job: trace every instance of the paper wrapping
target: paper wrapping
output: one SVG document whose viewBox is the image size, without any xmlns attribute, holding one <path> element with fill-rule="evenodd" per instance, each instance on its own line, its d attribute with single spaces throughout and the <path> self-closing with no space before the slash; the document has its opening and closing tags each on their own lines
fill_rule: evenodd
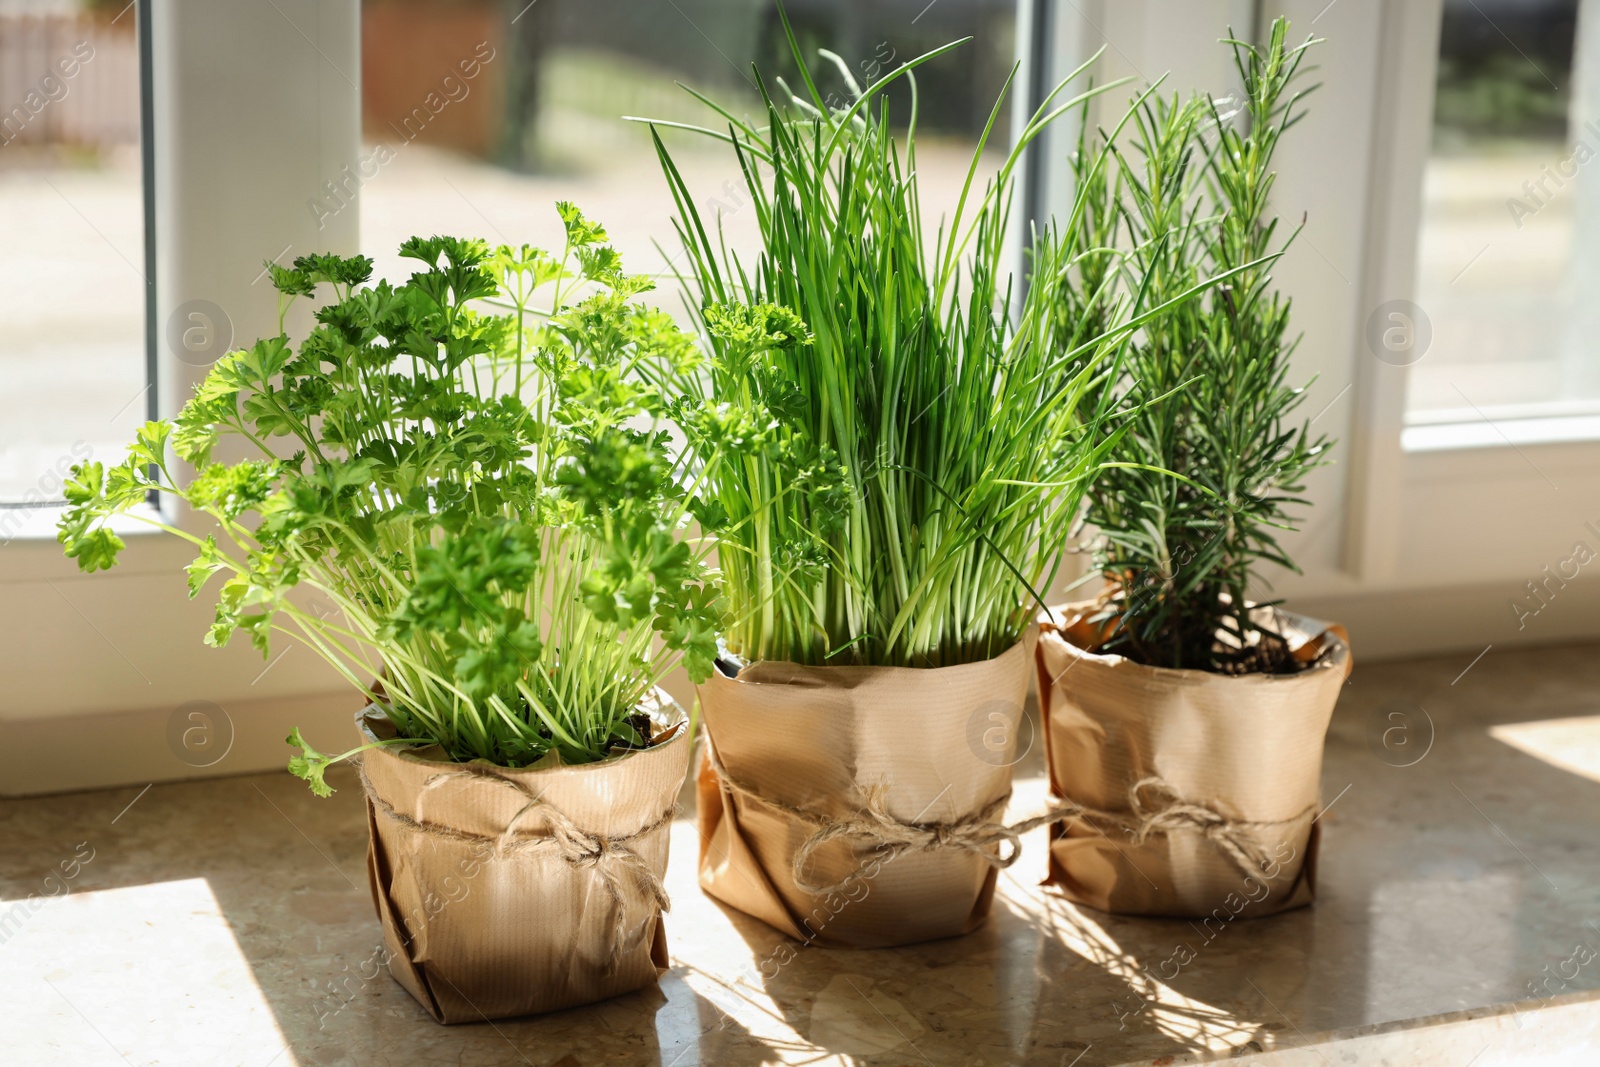
<svg viewBox="0 0 1600 1067">
<path fill-rule="evenodd" d="M 799 809 L 823 820 L 859 822 L 873 792 L 895 821 L 926 826 L 969 819 L 1009 797 L 1017 733 L 1028 688 L 1035 632 L 1030 630 L 1024 640 L 992 660 L 943 668 L 813 667 L 784 662 L 756 662 L 731 677 L 720 668 L 698 690 L 709 750 L 697 777 L 701 885 L 711 896 L 800 940 L 843 947 L 885 947 L 965 934 L 981 924 L 990 910 L 997 871 L 982 854 L 954 847 L 921 848 L 891 857 L 868 836 L 845 835 L 822 843 L 807 861 L 804 885 L 845 887 L 826 895 L 805 891 L 795 880 L 794 857 L 819 826 L 781 809 Z M 736 789 L 718 775 L 717 763 L 743 788 Z"/>
<path fill-rule="evenodd" d="M 1281 611 L 1274 616 L 1298 659 L 1316 664 L 1297 674 L 1227 676 L 1205 671 L 1155 668 L 1088 651 L 1100 636 L 1084 620 L 1084 605 L 1056 610 L 1060 626 L 1044 622 L 1036 655 L 1052 794 L 1113 818 L 1072 817 L 1052 825 L 1048 881 L 1077 903 L 1120 914 L 1227 918 L 1266 915 L 1312 902 L 1319 832 L 1316 822 L 1325 731 L 1352 661 L 1344 629 Z M 1129 787 L 1151 777 L 1166 783 L 1179 801 L 1208 808 L 1274 861 L 1263 870 L 1247 871 L 1217 839 L 1195 825 L 1156 830 L 1135 844 Z M 1147 812 L 1173 800 L 1148 787 L 1140 794 Z M 1241 822 L 1278 825 L 1239 828 Z"/>
<path fill-rule="evenodd" d="M 650 748 L 590 764 L 532 770 L 449 762 L 441 748 L 372 749 L 363 754 L 370 833 L 368 871 L 375 907 L 383 927 L 388 966 L 393 977 L 440 1023 L 457 1023 L 541 1013 L 598 1001 L 654 983 L 668 962 L 661 909 L 646 883 L 619 857 L 582 860 L 549 839 L 557 823 L 597 838 L 637 838 L 620 842 L 660 879 L 666 872 L 672 810 L 688 768 L 691 745 L 682 709 L 660 693 L 651 718 L 675 734 Z M 387 719 L 370 707 L 356 721 L 366 743 L 393 734 Z M 618 920 L 616 902 L 599 867 L 610 863 L 622 899 L 624 935 L 612 960 Z M 396 813 L 430 829 L 421 831 L 384 812 L 373 796 Z M 515 819 L 512 835 L 498 852 L 495 845 Z"/>
</svg>

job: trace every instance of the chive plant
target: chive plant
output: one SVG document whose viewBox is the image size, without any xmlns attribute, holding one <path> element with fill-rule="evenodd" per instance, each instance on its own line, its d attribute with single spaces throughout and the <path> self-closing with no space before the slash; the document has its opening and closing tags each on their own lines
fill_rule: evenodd
<svg viewBox="0 0 1600 1067">
<path fill-rule="evenodd" d="M 730 144 L 751 194 L 764 246 L 752 263 L 742 262 L 706 223 L 658 131 L 652 134 L 677 207 L 689 294 L 715 355 L 703 373 L 679 379 L 687 402 L 764 413 L 747 438 L 780 441 L 783 448 L 750 447 L 707 477 L 709 514 L 730 530 L 717 547 L 729 599 L 728 648 L 743 658 L 836 664 L 936 667 L 991 658 L 1019 640 L 1055 573 L 1060 551 L 1040 533 L 1065 527 L 1078 514 L 1084 491 L 1117 444 L 1104 391 L 1120 340 L 1163 310 L 1134 294 L 1089 296 L 1104 322 L 1058 346 L 1050 285 L 1034 285 L 1019 300 L 1007 270 L 1006 240 L 1013 174 L 1024 148 L 1052 121 L 1111 85 L 1054 103 L 1089 64 L 1061 82 L 1020 132 L 992 180 L 978 180 L 1004 99 L 997 101 L 976 147 L 955 209 L 931 235 L 924 227 L 918 175 L 914 68 L 965 42 L 938 48 L 863 89 L 840 58 L 824 51 L 848 90 L 849 106 L 830 107 L 790 32 L 788 41 L 804 85 L 794 93 L 755 74 L 765 106 L 764 122 L 745 121 L 706 99 L 727 130 L 689 127 Z M 773 304 L 793 308 L 809 330 L 805 342 L 752 348 L 759 338 L 731 307 Z M 1078 254 L 1079 225 L 1033 239 L 1030 266 L 1036 279 L 1065 274 Z M 911 77 L 912 101 L 903 136 L 895 136 L 883 88 L 900 77 Z M 691 450 L 715 458 L 728 446 L 684 419 Z"/>
<path fill-rule="evenodd" d="M 1295 237 L 1280 238 L 1270 199 L 1274 181 L 1271 160 L 1281 136 L 1305 115 L 1296 85 L 1311 41 L 1289 48 L 1287 22 L 1278 19 L 1264 48 L 1229 40 L 1245 95 L 1237 112 L 1210 98 L 1146 98 L 1136 106 L 1132 149 L 1108 171 L 1099 155 L 1107 140 L 1086 136 L 1072 162 L 1095 207 L 1078 216 L 1084 239 L 1123 246 L 1116 269 L 1125 288 L 1143 290 L 1156 302 L 1209 278 L 1227 277 L 1209 293 L 1149 323 L 1129 344 L 1119 383 L 1130 413 L 1119 451 L 1124 462 L 1104 472 L 1089 495 L 1088 519 L 1100 532 L 1099 564 L 1110 584 L 1099 618 L 1110 631 L 1101 647 L 1151 665 L 1232 673 L 1296 670 L 1280 636 L 1253 614 L 1265 562 L 1296 570 L 1278 542 L 1278 532 L 1295 528 L 1289 509 L 1301 504 L 1305 473 L 1324 462 L 1329 442 L 1289 418 L 1305 395 L 1285 382 L 1297 340 L 1289 337 L 1290 301 L 1275 289 L 1269 267 Z M 1073 300 L 1081 278 L 1057 288 L 1064 307 Z"/>
<path fill-rule="evenodd" d="M 265 656 L 277 634 L 302 641 L 385 707 L 404 740 L 438 743 L 455 760 L 485 759 L 502 766 L 594 761 L 650 739 L 641 704 L 680 655 L 693 678 L 705 678 L 714 655 L 721 608 L 705 545 L 684 535 L 696 490 L 668 446 L 664 399 L 642 374 L 689 373 L 701 357 L 698 345 L 665 315 L 632 299 L 652 283 L 625 273 L 603 230 L 563 202 L 564 254 L 450 238 L 411 239 L 400 250 L 422 267 L 401 285 L 369 284 L 370 259 L 309 256 L 270 271 L 280 295 L 279 334 L 218 360 L 176 419 L 145 424 L 122 465 L 75 467 L 59 537 L 84 571 L 111 567 L 123 545 L 109 521 L 124 512 L 192 543 L 199 554 L 188 570 L 191 597 L 220 574 L 215 620 L 205 640 L 220 647 L 241 630 Z M 210 529 L 197 534 L 137 509 L 151 490 L 179 497 Z M 283 314 L 319 290 L 333 294 L 315 310 L 316 325 L 296 348 L 283 332 Z M 325 794 L 325 757 L 295 733 L 289 741 L 305 750 L 290 766 Z M 257 455 L 229 465 L 212 458 L 221 437 L 239 438 Z M 172 454 L 194 466 L 186 482 Z"/>
</svg>

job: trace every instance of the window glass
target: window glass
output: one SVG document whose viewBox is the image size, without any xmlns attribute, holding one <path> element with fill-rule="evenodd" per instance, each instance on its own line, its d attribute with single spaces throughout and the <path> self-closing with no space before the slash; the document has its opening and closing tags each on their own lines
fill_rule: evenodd
<svg viewBox="0 0 1600 1067">
<path fill-rule="evenodd" d="M 364 154 L 346 186 L 359 186 L 363 252 L 376 258 L 379 275 L 404 278 L 410 270 L 394 252 L 412 234 L 446 233 L 560 249 L 562 231 L 553 203 L 566 198 L 607 227 L 630 273 L 670 273 L 679 245 L 671 225 L 672 201 L 645 126 L 623 121 L 625 114 L 712 126 L 716 117 L 675 83 L 689 84 L 740 115 L 760 113 L 751 63 L 786 75 L 793 70 L 775 5 L 764 0 L 683 0 L 647 4 L 629 0 L 364 0 L 362 14 Z M 873 3 L 793 0 L 785 6 L 809 57 L 821 46 L 837 52 L 864 85 L 925 51 L 968 34 L 976 40 L 925 67 L 920 82 L 919 156 L 926 211 L 953 207 L 974 144 L 1013 61 L 1015 0 L 951 0 Z M 704 215 L 721 214 L 731 247 L 748 250 L 757 244 L 756 224 L 734 155 L 724 143 L 668 129 L 663 134 Z M 909 96 L 901 91 L 890 106 L 900 122 L 909 112 Z M 667 277 L 658 298 L 675 309 L 677 284 Z M 833 74 L 820 87 L 845 99 L 843 80 Z M 1004 118 L 991 143 L 1003 155 L 1009 136 Z M 319 210 L 341 210 L 336 188 Z"/>
<path fill-rule="evenodd" d="M 1422 423 L 1600 412 L 1600 315 L 1600 161 L 1600 2 L 1571 0 L 1445 0 L 1431 152 L 1427 166 L 1417 279 L 1418 320 L 1388 335 L 1406 340 L 1412 327 L 1423 341 L 1400 360 L 1413 360 L 1408 397 L 1409 422 Z"/>
<path fill-rule="evenodd" d="M 0 407 L 0 543 L 10 538 L 32 509 L 61 500 L 62 480 L 70 465 L 90 456 L 114 461 L 147 415 L 144 230 L 140 145 L 140 64 L 135 11 L 129 3 L 78 3 L 71 0 L 0 0 Z"/>
</svg>

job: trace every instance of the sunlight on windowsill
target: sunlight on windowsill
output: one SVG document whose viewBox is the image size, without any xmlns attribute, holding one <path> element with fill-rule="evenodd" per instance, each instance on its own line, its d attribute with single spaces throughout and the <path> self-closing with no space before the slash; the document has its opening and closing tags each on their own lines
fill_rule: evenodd
<svg viewBox="0 0 1600 1067">
<path fill-rule="evenodd" d="M 1498 725 L 1489 729 L 1490 736 L 1522 752 L 1563 770 L 1600 782 L 1600 715 Z"/>
<path fill-rule="evenodd" d="M 27 1026 L 8 1030 L 6 1053 L 17 1063 L 55 1063 L 62 1050 L 100 1047 L 106 1056 L 88 1062 L 112 1063 L 137 1049 L 184 1049 L 185 1062 L 291 1067 L 298 1061 L 286 1051 L 287 1042 L 207 880 L 196 878 L 91 891 L 72 891 L 71 877 L 57 873 L 42 877 L 36 894 L 0 902 L 0 942 L 7 962 L 0 972 L 0 997 Z M 63 845 L 67 871 L 75 873 L 84 862 L 81 846 L 74 863 L 70 846 Z"/>
</svg>

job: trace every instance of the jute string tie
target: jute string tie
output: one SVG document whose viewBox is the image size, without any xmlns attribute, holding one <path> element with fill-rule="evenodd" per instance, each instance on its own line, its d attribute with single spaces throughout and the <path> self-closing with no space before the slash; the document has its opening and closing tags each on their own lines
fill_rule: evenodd
<svg viewBox="0 0 1600 1067">
<path fill-rule="evenodd" d="M 1228 856 L 1243 873 L 1252 874 L 1269 870 L 1274 859 L 1260 839 L 1275 832 L 1293 826 L 1313 815 L 1317 806 L 1312 804 L 1289 818 L 1280 820 L 1232 820 L 1211 806 L 1184 799 L 1170 783 L 1158 776 L 1148 776 L 1134 783 L 1127 792 L 1128 813 L 1100 811 L 1068 801 L 1059 811 L 1058 818 L 1077 817 L 1110 823 L 1125 831 L 1133 845 L 1143 845 L 1150 837 L 1178 830 L 1192 830 L 1200 833 Z"/>
<path fill-rule="evenodd" d="M 523 784 L 487 770 L 470 769 L 431 775 L 418 793 L 417 819 L 395 809 L 374 790 L 363 766 L 361 776 L 366 795 L 376 811 L 397 824 L 422 835 L 477 845 L 488 845 L 495 860 L 554 851 L 570 866 L 596 874 L 612 903 L 615 917 L 606 974 L 615 973 L 628 946 L 626 878 L 632 881 L 635 896 L 647 898 L 662 912 L 670 911 L 670 901 L 660 876 L 630 845 L 666 826 L 675 814 L 670 807 L 658 819 L 631 834 L 615 837 L 588 833 L 557 808 Z M 472 778 L 515 791 L 525 802 L 499 834 L 485 835 L 422 820 L 423 799 L 433 790 L 448 781 Z M 543 818 L 544 832 L 530 836 L 518 828 L 522 818 L 536 811 Z"/>
<path fill-rule="evenodd" d="M 1178 830 L 1196 830 L 1216 845 L 1246 873 L 1268 870 L 1273 858 L 1254 835 L 1294 825 L 1315 811 L 1315 804 L 1289 819 L 1272 821 L 1232 820 L 1208 806 L 1183 799 L 1172 785 L 1156 775 L 1141 779 L 1128 790 L 1129 813 L 1101 811 L 1070 801 L 1016 823 L 1006 824 L 998 821 L 1010 800 L 1010 792 L 973 814 L 946 822 L 909 822 L 898 819 L 887 810 L 888 785 L 876 785 L 864 789 L 865 808 L 851 817 L 834 818 L 772 799 L 730 775 L 707 746 L 707 756 L 723 787 L 816 829 L 795 853 L 792 868 L 793 881 L 800 891 L 819 896 L 842 890 L 856 877 L 855 873 L 827 886 L 812 882 L 807 874 L 814 852 L 832 840 L 863 837 L 874 844 L 883 863 L 909 852 L 955 848 L 975 854 L 997 870 L 1011 867 L 1021 855 L 1020 836 L 1044 825 L 1071 818 L 1102 821 L 1126 830 L 1135 846 L 1144 844 L 1150 837 Z"/>
<path fill-rule="evenodd" d="M 901 820 L 888 811 L 889 785 L 881 784 L 864 788 L 865 807 L 852 817 L 835 818 L 774 799 L 729 775 L 708 745 L 705 754 L 725 789 L 812 827 L 815 831 L 796 851 L 792 865 L 792 876 L 797 889 L 819 897 L 840 891 L 856 878 L 857 871 L 830 885 L 812 882 L 808 873 L 814 852 L 831 841 L 844 838 L 866 838 L 875 846 L 878 862 L 889 862 L 907 853 L 954 849 L 971 853 L 998 870 L 1014 865 L 1021 852 L 1020 835 L 1059 817 L 1053 814 L 1007 825 L 998 820 L 1012 797 L 1009 791 L 977 812 L 949 821 L 916 822 Z"/>
</svg>

